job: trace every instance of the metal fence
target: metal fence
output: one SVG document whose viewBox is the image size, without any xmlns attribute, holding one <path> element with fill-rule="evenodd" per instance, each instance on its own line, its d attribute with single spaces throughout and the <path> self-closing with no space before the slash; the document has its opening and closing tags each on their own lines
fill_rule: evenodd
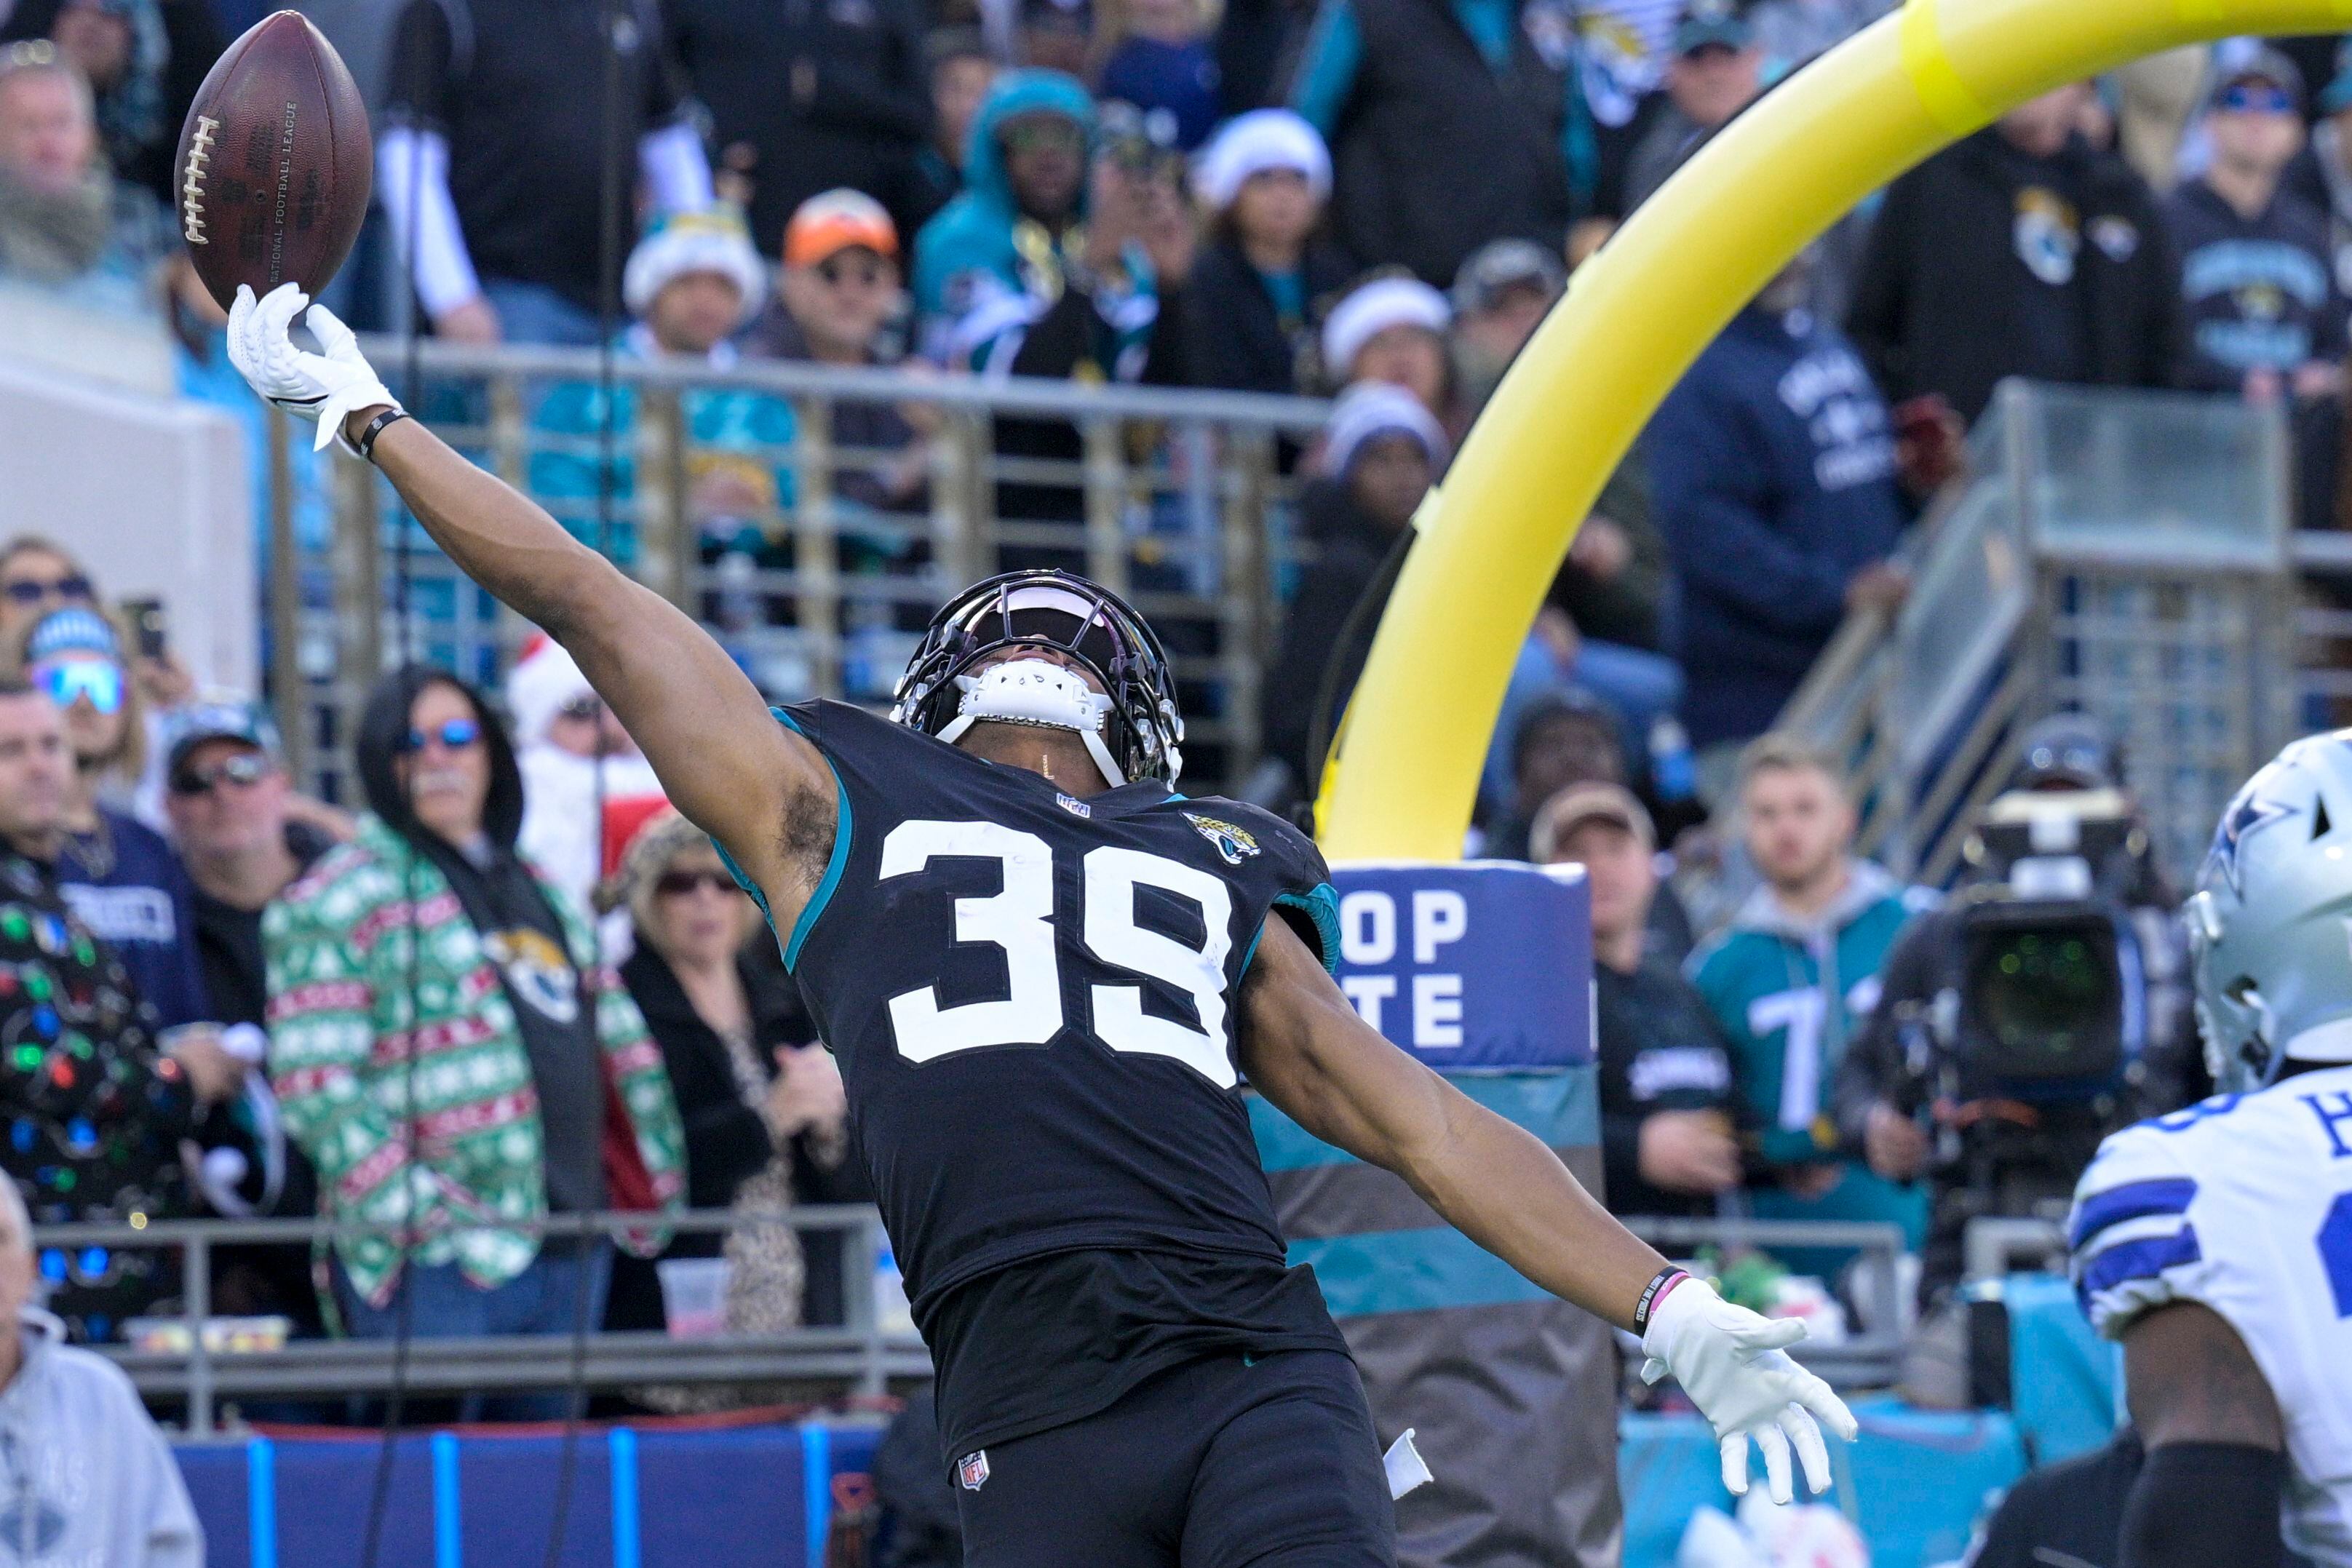
<svg viewBox="0 0 2352 1568">
<path fill-rule="evenodd" d="M 569 529 L 705 623 L 773 699 L 884 700 L 932 608 L 962 584 L 998 570 L 1045 564 L 1077 570 L 1130 596 L 1167 641 L 1186 702 L 1192 773 L 1212 784 L 1236 785 L 1260 758 L 1262 677 L 1273 658 L 1286 575 L 1298 559 L 1294 457 L 1328 412 L 1322 402 L 1252 394 L 747 361 L 732 369 L 619 357 L 606 402 L 594 350 L 417 344 L 369 343 L 414 407 L 449 442 L 548 507 Z M 452 569 L 373 470 L 343 457 L 314 468 L 290 447 L 282 423 L 273 435 L 270 582 L 273 692 L 304 691 L 306 715 L 287 737 L 298 774 L 331 799 L 348 799 L 351 720 L 374 675 L 409 652 L 488 682 L 500 674 L 526 629 Z"/>
<path fill-rule="evenodd" d="M 930 1355 L 912 1329 L 883 1321 L 872 1283 L 886 1244 L 877 1212 L 869 1206 L 806 1206 L 769 1219 L 701 1209 L 663 1220 L 663 1228 L 682 1235 L 721 1233 L 761 1223 L 787 1225 L 797 1233 L 835 1232 L 843 1236 L 844 1322 L 770 1334 L 717 1333 L 688 1338 L 647 1333 L 604 1333 L 593 1322 L 584 1339 L 567 1334 L 470 1339 L 413 1338 L 398 1348 L 389 1340 L 290 1339 L 280 1348 L 242 1351 L 213 1343 L 215 1269 L 220 1249 L 261 1244 L 310 1245 L 332 1237 L 402 1236 L 398 1226 L 324 1218 L 157 1220 L 143 1225 L 81 1224 L 36 1228 L 36 1249 L 175 1250 L 181 1263 L 180 1349 L 101 1346 L 150 1400 L 184 1403 L 189 1431 L 218 1430 L 226 1404 L 386 1394 L 395 1388 L 424 1395 L 579 1386 L 598 1392 L 654 1385 L 746 1385 L 802 1400 L 882 1393 L 931 1376 Z M 641 1213 L 609 1213 L 500 1223 L 500 1228 L 613 1239 L 645 1231 L 649 1217 Z"/>
<path fill-rule="evenodd" d="M 2007 382 L 1969 439 L 1971 478 L 1934 512 L 1907 548 L 1915 591 L 1897 615 L 1860 614 L 1841 630 L 1780 720 L 1854 763 L 1864 810 L 1861 847 L 1901 873 L 1938 885 L 1957 873 L 1969 829 L 2013 773 L 2017 737 L 2026 724 L 2056 709 L 2092 713 L 2121 744 L 2128 778 L 2166 864 L 2193 868 L 2229 794 L 2307 718 L 2312 691 L 2326 689 L 2325 652 L 2296 616 L 2290 440 L 2280 413 L 2222 398 Z"/>
<path fill-rule="evenodd" d="M 751 1223 L 785 1224 L 800 1234 L 831 1231 L 843 1235 L 844 1322 L 769 1334 L 604 1333 L 471 1339 L 412 1337 L 409 1341 L 292 1338 L 278 1348 L 243 1349 L 218 1342 L 214 1275 L 221 1249 L 271 1244 L 314 1245 L 333 1237 L 402 1236 L 399 1226 L 328 1218 L 157 1220 L 143 1225 L 83 1224 L 36 1228 L 35 1249 L 177 1251 L 182 1281 L 176 1349 L 100 1346 L 150 1401 L 180 1406 L 189 1433 L 216 1434 L 242 1403 L 305 1401 L 403 1392 L 422 1396 L 572 1387 L 599 1392 L 657 1385 L 739 1385 L 759 1389 L 765 1404 L 898 1392 L 933 1375 L 929 1351 L 909 1326 L 884 1320 L 873 1283 L 887 1239 L 871 1206 L 799 1207 L 783 1215 L 752 1219 L 726 1209 L 696 1210 L 662 1222 L 676 1234 L 720 1234 Z M 1890 1385 L 1899 1366 L 1905 1315 L 1898 1299 L 1903 1232 L 1894 1224 L 1634 1218 L 1627 1222 L 1636 1233 L 1676 1256 L 1784 1247 L 1853 1249 L 1864 1265 L 1853 1271 L 1862 1330 L 1838 1343 L 1805 1343 L 1792 1353 L 1841 1388 Z M 644 1213 L 607 1213 L 500 1224 L 500 1228 L 614 1239 L 646 1229 Z"/>
</svg>

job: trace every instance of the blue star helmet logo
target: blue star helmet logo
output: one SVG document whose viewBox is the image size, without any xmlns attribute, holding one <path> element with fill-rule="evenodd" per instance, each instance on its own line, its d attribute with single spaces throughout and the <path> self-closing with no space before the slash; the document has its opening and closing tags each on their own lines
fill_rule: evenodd
<svg viewBox="0 0 2352 1568">
<path fill-rule="evenodd" d="M 2293 808 L 2285 803 L 2263 797 L 2256 787 L 2250 785 L 2223 812 L 2208 858 L 2227 882 L 2233 893 L 2242 894 L 2238 853 L 2246 837 L 2266 824 L 2291 814 Z"/>
</svg>

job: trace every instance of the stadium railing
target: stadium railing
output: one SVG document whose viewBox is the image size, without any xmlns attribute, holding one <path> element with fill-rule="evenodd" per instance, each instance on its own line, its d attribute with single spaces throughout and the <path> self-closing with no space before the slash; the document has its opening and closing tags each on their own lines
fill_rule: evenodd
<svg viewBox="0 0 2352 1568">
<path fill-rule="evenodd" d="M 2051 710 L 2079 708 L 2095 715 L 2121 745 L 2127 777 L 2165 864 L 2194 866 L 2222 802 L 2304 723 L 2315 702 L 2352 685 L 2330 672 L 2326 635 L 2352 632 L 2352 614 L 2297 607 L 2298 576 L 2352 559 L 2338 538 L 2293 528 L 2294 450 L 2281 411 L 2188 393 L 2056 386 L 2007 381 L 1969 437 L 1968 477 L 1949 488 L 1905 548 L 1914 591 L 1897 614 L 1858 613 L 1843 626 L 1778 721 L 1851 762 L 1863 810 L 1860 847 L 1904 876 L 1941 886 L 1955 874 L 1980 809 L 2013 776 L 2015 735 Z"/>
<path fill-rule="evenodd" d="M 36 1253 L 91 1249 L 176 1251 L 182 1267 L 179 1311 L 155 1314 L 150 1323 L 176 1322 L 176 1346 L 100 1345 L 150 1400 L 184 1404 L 187 1430 L 205 1434 L 220 1427 L 223 1406 L 242 1400 L 310 1400 L 328 1396 L 387 1394 L 396 1386 L 418 1395 L 579 1386 L 596 1392 L 650 1385 L 747 1384 L 772 1393 L 772 1404 L 885 1391 L 931 1376 L 930 1356 L 909 1325 L 885 1322 L 871 1281 L 887 1246 L 877 1212 L 868 1205 L 805 1206 L 774 1217 L 749 1217 L 720 1208 L 658 1218 L 658 1228 L 680 1235 L 722 1233 L 766 1223 L 843 1235 L 843 1323 L 770 1334 L 606 1333 L 592 1322 L 583 1339 L 569 1333 L 466 1339 L 412 1337 L 400 1348 L 389 1340 L 292 1338 L 268 1349 L 242 1349 L 216 1342 L 233 1321 L 214 1316 L 215 1276 L 222 1248 L 314 1243 L 334 1237 L 402 1237 L 398 1225 L 318 1218 L 152 1220 L 142 1225 L 83 1224 L 36 1227 Z M 610 1239 L 645 1232 L 657 1217 L 614 1212 L 499 1223 L 502 1229 Z"/>
<path fill-rule="evenodd" d="M 215 1270 L 222 1248 L 315 1243 L 339 1236 L 402 1236 L 400 1226 L 327 1218 L 197 1219 L 36 1227 L 36 1252 L 99 1249 L 177 1251 L 183 1289 L 177 1310 L 149 1321 L 176 1323 L 176 1343 L 163 1348 L 101 1344 L 149 1401 L 175 1407 L 191 1435 L 217 1434 L 239 1404 L 384 1395 L 396 1388 L 419 1396 L 577 1386 L 596 1392 L 656 1385 L 740 1385 L 760 1389 L 761 1405 L 897 1392 L 932 1375 L 929 1354 L 909 1323 L 887 1321 L 873 1283 L 887 1241 L 871 1206 L 799 1207 L 779 1216 L 751 1218 L 720 1208 L 661 1218 L 660 1228 L 679 1234 L 715 1234 L 761 1223 L 843 1235 L 844 1322 L 768 1334 L 625 1333 L 505 1336 L 488 1339 L 289 1339 L 281 1345 L 250 1350 L 222 1341 L 232 1322 L 214 1315 Z M 1793 1354 L 1843 1388 L 1891 1385 L 1900 1361 L 1903 1317 L 1896 1298 L 1902 1229 L 1893 1224 L 1752 1220 L 1634 1218 L 1631 1228 L 1675 1256 L 1783 1247 L 1853 1249 L 1861 1258 L 1863 1330 L 1835 1343 L 1807 1342 Z M 653 1218 L 641 1212 L 554 1216 L 500 1228 L 612 1239 L 646 1231 Z"/>
<path fill-rule="evenodd" d="M 819 695 L 882 703 L 930 612 L 954 589 L 993 570 L 1036 564 L 1076 569 L 1128 594 L 1162 632 L 1186 694 L 1192 774 L 1231 788 L 1260 759 L 1260 685 L 1274 651 L 1287 575 L 1305 553 L 1296 528 L 1297 455 L 1320 426 L 1328 405 L 1311 399 L 1016 378 L 991 379 L 751 361 L 724 371 L 688 361 L 614 359 L 610 497 L 603 497 L 605 411 L 595 350 L 418 344 L 412 376 L 404 343 L 369 341 L 374 361 L 445 438 L 549 507 L 572 532 L 707 624 L 776 701 Z M 376 475 L 340 457 L 317 479 L 280 430 L 272 442 L 270 591 L 273 689 L 305 689 L 315 716 L 288 734 L 298 774 L 333 798 L 348 799 L 350 718 L 386 657 L 408 650 L 483 681 L 497 679 L 524 632 L 513 616 L 457 576 Z M 911 445 L 893 449 L 843 442 L 896 416 L 914 431 Z M 326 488 L 327 538 L 303 541 L 294 517 L 319 510 L 313 485 Z M 409 621 L 404 632 L 392 607 L 404 569 Z"/>
</svg>

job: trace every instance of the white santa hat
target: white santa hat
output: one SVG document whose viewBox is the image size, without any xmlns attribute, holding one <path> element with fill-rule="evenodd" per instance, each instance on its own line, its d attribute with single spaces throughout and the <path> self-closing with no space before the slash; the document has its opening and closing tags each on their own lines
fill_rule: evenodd
<svg viewBox="0 0 2352 1568">
<path fill-rule="evenodd" d="M 1232 205 L 1244 183 L 1254 174 L 1275 170 L 1290 170 L 1305 177 L 1317 202 L 1328 197 L 1332 169 L 1325 141 L 1309 122 L 1288 110 L 1263 109 L 1245 112 L 1227 123 L 1194 162 L 1192 175 L 1195 191 L 1212 208 L 1221 212 Z"/>
<path fill-rule="evenodd" d="M 1443 337 L 1453 322 L 1453 310 L 1444 296 L 1424 282 L 1407 277 L 1384 277 L 1360 286 L 1334 307 L 1323 326 L 1321 342 L 1325 370 L 1333 381 L 1343 384 L 1353 380 L 1353 362 L 1365 345 L 1381 332 L 1397 326 L 1415 327 Z"/>
<path fill-rule="evenodd" d="M 553 721 L 563 706 L 578 697 L 594 695 L 593 687 L 571 654 L 545 632 L 535 631 L 523 645 L 505 682 L 504 692 L 518 748 L 543 743 Z"/>
</svg>

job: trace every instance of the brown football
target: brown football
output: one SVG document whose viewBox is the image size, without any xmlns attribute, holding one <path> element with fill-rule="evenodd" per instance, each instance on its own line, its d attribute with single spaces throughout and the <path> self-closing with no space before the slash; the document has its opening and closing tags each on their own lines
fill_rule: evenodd
<svg viewBox="0 0 2352 1568">
<path fill-rule="evenodd" d="M 362 99 L 347 68 L 328 40 L 299 13 L 281 10 L 251 27 L 224 54 L 203 81 L 184 127 L 177 155 L 179 226 L 197 272 L 215 298 L 226 308 L 242 283 L 262 295 L 290 280 L 314 294 L 332 278 L 354 244 L 368 209 L 373 180 L 373 145 Z"/>
</svg>

